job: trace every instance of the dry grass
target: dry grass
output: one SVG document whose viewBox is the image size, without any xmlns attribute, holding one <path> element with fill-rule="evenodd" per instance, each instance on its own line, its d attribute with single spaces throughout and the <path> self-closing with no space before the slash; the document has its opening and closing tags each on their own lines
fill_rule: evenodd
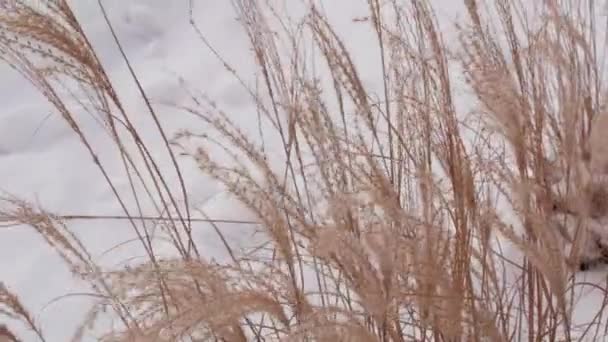
<svg viewBox="0 0 608 342">
<path fill-rule="evenodd" d="M 197 95 L 178 108 L 200 119 L 207 131 L 182 131 L 170 140 L 135 73 L 130 69 L 176 173 L 164 175 L 138 132 L 73 13 L 64 1 L 49 2 L 43 12 L 18 0 L 0 6 L 0 57 L 33 82 L 71 127 L 91 155 L 147 253 L 148 260 L 123 270 L 101 269 L 68 225 L 76 216 L 57 216 L 14 198 L 5 198 L 0 215 L 8 223 L 30 225 L 61 255 L 74 274 L 89 281 L 99 300 L 75 335 L 77 341 L 105 307 L 122 321 L 122 328 L 103 335 L 106 341 L 243 341 L 247 340 L 364 341 L 522 341 L 603 340 L 603 306 L 593 322 L 575 328 L 574 273 L 608 259 L 603 222 L 606 217 L 604 110 L 603 48 L 597 40 L 592 1 L 546 1 L 541 5 L 499 0 L 482 3 L 465 0 L 469 16 L 458 24 L 460 40 L 455 48 L 444 43 L 434 11 L 426 1 L 369 1 L 369 15 L 361 21 L 376 35 L 382 80 L 381 95 L 376 95 L 360 78 L 360 67 L 326 17 L 312 5 L 301 19 L 290 19 L 269 1 L 237 0 L 232 1 L 251 43 L 262 87 L 250 86 L 226 63 L 226 71 L 241 81 L 257 108 L 264 139 L 249 135 L 213 100 Z M 209 260 L 192 238 L 192 217 L 187 194 L 176 156 L 188 155 L 253 214 L 268 243 L 258 250 L 237 250 L 224 240 L 232 261 L 222 265 Z M 94 113 L 112 136 L 132 189 L 132 200 L 120 195 L 78 122 L 78 112 Z M 475 109 L 470 113 L 457 107 L 453 70 L 463 70 Z M 25 310 L 9 295 L 0 297 L 8 315 L 16 314 L 43 338 Z M 175 248 L 175 259 L 159 259 L 152 242 L 154 234 L 162 234 Z M 267 149 L 272 136 L 280 147 L 281 163 Z M 501 241 L 515 245 L 521 259 L 503 251 Z M 177 191 L 169 187 L 168 177 L 176 177 L 182 188 Z M 143 213 L 142 202 L 153 203 L 155 214 Z M 150 223 L 150 216 L 161 218 L 159 233 Z M 202 44 L 212 47 L 193 19 Z M 66 92 L 64 87 L 77 87 L 79 92 Z M 0 334 L 11 335 L 3 326 Z"/>
</svg>

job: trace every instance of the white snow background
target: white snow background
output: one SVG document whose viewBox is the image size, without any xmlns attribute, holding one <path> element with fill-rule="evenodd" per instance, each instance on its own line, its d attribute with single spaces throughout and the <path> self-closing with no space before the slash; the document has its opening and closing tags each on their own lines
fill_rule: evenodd
<svg viewBox="0 0 608 342">
<path fill-rule="evenodd" d="M 40 204 L 44 208 L 59 214 L 117 215 L 122 213 L 111 191 L 85 149 L 69 127 L 34 88 L 6 65 L 0 64 L 0 190 Z M 104 4 L 139 78 L 149 95 L 156 100 L 178 102 L 186 98 L 176 76 L 183 77 L 189 84 L 205 93 L 246 127 L 256 125 L 255 106 L 236 79 L 226 71 L 219 60 L 199 41 L 188 20 L 188 0 L 105 0 Z M 71 296 L 52 302 L 59 296 L 86 291 L 86 284 L 76 281 L 57 255 L 30 228 L 0 228 L 0 280 L 19 295 L 26 307 L 32 311 L 49 341 L 67 341 L 91 304 L 85 297 Z M 144 139 L 148 139 L 150 149 L 164 158 L 161 164 L 168 168 L 167 155 L 104 21 L 96 0 L 72 0 L 73 7 L 129 111 L 143 130 Z M 196 22 L 214 47 L 243 76 L 253 79 L 254 71 L 253 59 L 247 39 L 229 0 L 194 0 Z M 381 84 L 377 51 L 373 36 L 367 25 L 353 25 L 352 18 L 367 15 L 366 1 L 346 0 L 321 0 L 322 7 L 351 51 L 365 81 L 373 88 Z M 106 250 L 135 237 L 125 222 L 96 220 L 92 221 L 73 221 L 70 226 L 103 264 L 115 265 L 127 258 L 143 254 L 137 243 L 129 243 L 105 255 Z M 220 192 L 219 187 L 205 178 L 188 159 L 180 159 L 191 202 L 212 218 L 244 220 L 247 214 Z M 92 117 L 84 114 L 79 118 L 120 190 L 128 194 L 129 188 L 114 146 L 107 135 Z M 207 224 L 194 224 L 195 237 L 205 256 L 222 259 L 226 255 L 219 240 Z M 438 12 L 446 41 L 450 41 L 450 22 L 463 13 L 462 2 L 453 0 L 434 0 L 433 4 Z M 179 111 L 162 108 L 158 112 L 170 135 L 180 128 L 197 128 L 201 123 Z M 232 244 L 243 244 L 250 240 L 250 232 L 239 224 L 223 224 L 223 229 Z M 601 297 L 586 294 L 577 308 L 576 321 L 586 321 Z M 594 283 L 602 282 L 607 271 L 601 270 L 580 276 Z M 27 341 L 36 341 L 34 334 L 24 330 L 16 332 Z M 288 6 L 297 6 L 300 1 L 276 1 Z M 469 102 L 464 94 L 457 104 L 465 105 Z M 169 180 L 177 187 L 177 179 L 173 175 Z M 95 335 L 87 335 L 87 340 L 95 340 Z"/>
</svg>

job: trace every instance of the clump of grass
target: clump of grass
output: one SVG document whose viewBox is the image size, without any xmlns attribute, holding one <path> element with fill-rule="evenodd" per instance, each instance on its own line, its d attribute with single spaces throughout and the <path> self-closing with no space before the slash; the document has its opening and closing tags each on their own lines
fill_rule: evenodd
<svg viewBox="0 0 608 342">
<path fill-rule="evenodd" d="M 594 246 L 602 259 L 602 242 L 589 227 L 605 216 L 605 188 L 600 181 L 605 166 L 601 135 L 592 123 L 601 119 L 603 86 L 593 9 L 576 1 L 550 2 L 535 6 L 496 0 L 483 7 L 475 0 L 464 1 L 469 17 L 459 23 L 460 42 L 455 48 L 445 43 L 432 7 L 427 1 L 368 1 L 370 15 L 364 20 L 377 39 L 381 85 L 379 95 L 362 81 L 359 64 L 326 16 L 312 3 L 301 18 L 295 19 L 267 2 L 235 0 L 233 4 L 251 44 L 262 87 L 249 86 L 226 62 L 226 71 L 241 81 L 258 113 L 263 139 L 252 136 L 213 100 L 198 94 L 175 106 L 199 119 L 204 131 L 183 130 L 169 140 L 136 74 L 129 68 L 160 135 L 181 188 L 174 192 L 135 127 L 66 1 L 50 2 L 44 15 L 23 1 L 0 8 L 0 56 L 37 85 L 82 141 L 124 210 L 124 214 L 147 253 L 148 260 L 120 271 L 99 267 L 69 228 L 69 216 L 52 215 L 17 200 L 5 200 L 4 219 L 34 227 L 78 275 L 90 281 L 100 300 L 77 335 L 107 306 L 122 320 L 123 329 L 106 333 L 104 340 L 210 340 L 233 341 L 258 340 L 371 341 L 444 340 L 499 341 L 542 340 L 601 339 L 601 312 L 577 334 L 574 321 L 574 271 L 566 261 L 575 260 L 574 266 L 590 262 L 579 246 Z M 175 156 L 179 153 L 190 158 L 252 213 L 266 244 L 252 250 L 235 250 L 217 225 L 231 259 L 221 264 L 212 261 L 193 240 L 190 208 L 178 206 L 178 199 L 188 202 L 187 189 Z M 117 189 L 79 124 L 77 112 L 84 109 L 97 114 L 114 140 L 131 187 L 135 214 Z M 175 248 L 175 258 L 159 258 L 152 243 L 155 233 L 142 209 L 142 200 L 150 201 L 160 217 L 172 214 L 160 228 Z M 470 112 L 457 106 L 453 68 L 463 69 L 474 106 Z M 79 107 L 70 106 L 59 86 L 67 83 L 80 86 Z M 518 259 L 501 250 L 505 241 L 515 246 L 522 256 Z M 200 39 L 221 59 L 195 21 L 191 22 Z M 109 21 L 107 23 L 126 62 L 130 63 Z"/>
</svg>

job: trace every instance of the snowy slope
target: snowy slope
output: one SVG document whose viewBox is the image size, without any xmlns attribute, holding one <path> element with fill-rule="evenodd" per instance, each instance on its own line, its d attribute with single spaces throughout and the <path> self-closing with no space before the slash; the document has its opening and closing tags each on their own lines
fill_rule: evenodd
<svg viewBox="0 0 608 342">
<path fill-rule="evenodd" d="M 3 105 L 0 123 L 0 190 L 40 203 L 45 209 L 64 214 L 120 214 L 120 209 L 109 189 L 78 140 L 60 117 L 51 113 L 50 107 L 32 87 L 6 66 L 0 64 L 0 101 Z M 237 115 L 245 126 L 255 122 L 255 110 L 237 81 L 225 72 L 220 62 L 197 39 L 188 22 L 188 0 L 106 0 L 108 12 L 144 86 L 157 101 L 182 101 L 184 95 L 175 75 L 179 75 L 214 99 L 226 110 Z M 84 291 L 83 284 L 74 280 L 59 259 L 40 238 L 27 229 L 1 229 L 0 234 L 0 279 L 19 294 L 25 305 L 33 311 L 50 341 L 67 341 L 87 310 L 87 299 L 80 297 L 70 297 L 46 306 L 55 298 L 69 293 Z M 163 146 L 157 135 L 105 25 L 95 1 L 73 1 L 77 14 L 125 102 L 143 131 L 152 150 L 162 150 Z M 202 1 L 196 1 L 195 14 L 197 22 L 213 44 L 242 75 L 253 75 L 252 59 L 244 33 L 237 22 L 230 1 Z M 363 66 L 362 77 L 371 87 L 380 87 L 378 55 L 369 46 L 373 44 L 373 37 L 363 25 L 353 28 L 352 19 L 366 14 L 365 1 L 333 0 L 323 2 L 324 9 L 352 50 L 358 64 Z M 204 178 L 192 164 L 184 159 L 183 167 L 192 201 L 204 209 L 209 216 L 221 218 L 246 219 L 224 195 L 218 194 L 219 188 Z M 74 222 L 73 228 L 96 255 L 133 237 L 133 233 L 123 222 L 107 221 Z M 113 146 L 91 117 L 83 115 L 82 120 L 101 156 L 122 191 L 129 191 Z M 197 225 L 196 233 L 205 255 L 221 258 L 225 256 L 218 240 L 207 225 Z M 170 132 L 186 127 L 196 127 L 201 124 L 182 113 L 165 108 L 161 113 L 161 119 Z M 451 0 L 435 0 L 443 25 L 449 25 L 461 9 Z M 112 264 L 142 252 L 137 244 L 129 243 L 100 260 Z M 234 243 L 244 242 L 248 236 L 238 225 L 226 225 L 227 236 Z M 588 295 L 582 304 L 585 309 L 598 302 Z M 601 274 L 586 275 L 600 281 Z M 582 310 L 580 320 L 589 319 Z M 166 158 L 161 164 L 169 166 Z M 176 185 L 176 178 L 170 180 Z"/>
<path fill-rule="evenodd" d="M 0 83 L 0 101 L 4 104 L 0 119 L 0 190 L 40 204 L 44 208 L 60 214 L 122 214 L 120 207 L 84 148 L 65 122 L 57 114 L 50 115 L 52 108 L 27 82 L 5 65 L 0 65 L 0 74 L 5 82 Z M 110 18 L 145 89 L 153 100 L 179 102 L 185 96 L 176 76 L 184 78 L 189 84 L 215 99 L 229 112 L 238 113 L 240 121 L 254 123 L 255 111 L 237 81 L 225 73 L 221 63 L 198 40 L 188 21 L 188 1 L 138 0 L 129 1 L 113 0 L 104 2 Z M 85 284 L 74 280 L 54 252 L 47 247 L 42 239 L 28 229 L 13 228 L 0 231 L 0 279 L 11 289 L 20 294 L 23 302 L 34 313 L 49 341 L 67 341 L 86 312 L 89 302 L 85 297 L 70 297 L 51 303 L 55 299 L 66 294 L 86 291 Z M 95 1 L 72 1 L 75 11 L 114 83 L 149 147 L 159 159 L 161 167 L 169 167 L 169 163 L 163 146 L 101 16 Z M 211 42 L 241 74 L 253 76 L 252 61 L 248 56 L 247 41 L 229 1 L 196 1 L 195 14 L 201 30 L 210 38 Z M 105 255 L 108 249 L 134 238 L 134 232 L 122 221 L 75 221 L 70 225 L 102 263 L 112 265 L 144 253 L 137 243 L 131 242 Z M 187 158 L 182 163 L 191 202 L 212 217 L 228 219 L 247 219 L 244 213 L 199 172 Z M 93 118 L 84 114 L 79 119 L 122 194 L 129 194 L 129 188 L 114 147 Z M 219 259 L 226 257 L 217 237 L 206 225 L 197 225 L 194 233 L 205 255 Z M 162 122 L 170 135 L 180 128 L 197 128 L 201 123 L 180 112 L 164 107 L 160 113 Z M 249 238 L 242 225 L 224 224 L 223 228 L 228 239 L 236 245 Z M 24 332 L 22 336 L 34 341 L 34 336 Z M 178 184 L 173 176 L 170 181 L 176 189 Z"/>
<path fill-rule="evenodd" d="M 99 214 L 121 214 L 120 209 L 105 182 L 78 140 L 62 119 L 56 115 L 48 116 L 52 109 L 31 86 L 3 64 L 0 71 L 4 82 L 0 84 L 0 101 L 4 104 L 0 119 L 0 164 L 1 190 L 39 203 L 45 208 L 58 213 Z M 234 85 L 220 73 L 210 73 L 206 70 L 220 70 L 210 54 L 196 47 L 191 38 L 183 34 L 187 26 L 187 1 L 174 1 L 172 6 L 163 1 L 106 1 L 108 12 L 145 87 L 154 98 L 179 96 L 179 88 L 170 71 L 196 76 L 205 82 L 198 82 L 213 95 L 228 94 Z M 11 229 L 0 232 L 0 279 L 19 294 L 25 305 L 35 313 L 50 341 L 67 341 L 87 309 L 87 301 L 81 297 L 71 297 L 46 306 L 52 299 L 73 292 L 84 292 L 83 284 L 74 281 L 68 271 L 53 251 L 46 247 L 42 239 L 27 229 Z M 151 149 L 161 149 L 155 135 L 145 133 L 154 131 L 141 103 L 137 99 L 134 85 L 128 75 L 94 1 L 73 1 L 78 16 L 123 97 L 126 106 L 133 114 L 144 133 L 151 142 Z M 132 231 L 122 222 L 99 221 L 75 222 L 73 227 L 93 253 L 99 255 L 106 250 L 133 237 Z M 118 159 L 113 157 L 116 152 L 106 135 L 91 117 L 82 114 L 81 119 L 104 162 L 125 194 L 128 190 Z M 240 34 L 228 1 L 215 4 L 200 7 L 208 26 L 223 27 L 227 34 Z M 212 184 L 201 180 L 193 166 L 184 165 L 193 202 L 201 202 L 213 196 L 217 191 Z M 101 259 L 109 264 L 143 253 L 136 243 L 130 243 L 112 253 L 110 257 Z M 191 119 L 177 113 L 163 113 L 162 118 L 171 131 L 193 124 Z M 210 215 L 228 217 L 229 212 L 224 212 L 225 200 L 219 198 L 209 206 Z M 204 229 L 199 229 L 200 239 L 205 242 L 207 254 L 214 254 L 217 243 Z"/>
</svg>

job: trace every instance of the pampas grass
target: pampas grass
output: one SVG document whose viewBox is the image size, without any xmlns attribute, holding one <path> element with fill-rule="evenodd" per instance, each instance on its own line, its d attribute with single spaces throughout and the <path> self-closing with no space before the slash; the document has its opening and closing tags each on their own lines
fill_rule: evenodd
<svg viewBox="0 0 608 342">
<path fill-rule="evenodd" d="M 62 258 L 76 276 L 88 281 L 99 300 L 74 336 L 77 341 L 105 307 L 121 320 L 122 327 L 105 333 L 103 341 L 244 341 L 248 340 L 339 341 L 522 341 L 603 340 L 603 332 L 591 326 L 605 323 L 602 315 L 581 329 L 573 325 L 575 273 L 605 258 L 602 220 L 606 215 L 605 157 L 602 130 L 604 118 L 603 47 L 598 45 L 593 2 L 569 1 L 528 4 L 499 0 L 482 3 L 465 0 L 468 16 L 457 24 L 458 46 L 446 45 L 429 1 L 368 1 L 369 14 L 356 25 L 369 25 L 377 41 L 382 83 L 379 96 L 362 80 L 356 59 L 325 15 L 311 2 L 302 18 L 287 17 L 273 1 L 234 0 L 234 7 L 249 39 L 260 77 L 259 88 L 248 85 L 225 60 L 226 72 L 238 78 L 256 106 L 263 139 L 251 135 L 213 99 L 193 92 L 189 102 L 173 106 L 199 119 L 207 131 L 183 130 L 170 139 L 137 77 L 109 20 L 109 27 L 166 148 L 174 173 L 163 173 L 138 132 L 76 18 L 65 1 L 48 2 L 44 11 L 18 0 L 0 7 L 0 57 L 37 86 L 82 142 L 124 211 L 123 215 L 146 251 L 147 260 L 120 270 L 101 268 L 69 227 L 72 220 L 96 217 L 52 214 L 12 197 L 4 198 L 0 215 L 6 222 L 33 227 Z M 195 160 L 201 171 L 218 182 L 256 218 L 252 223 L 267 242 L 252 250 L 235 250 L 216 225 L 231 259 L 226 263 L 213 262 L 192 239 L 193 219 L 177 155 Z M 132 190 L 132 200 L 120 195 L 78 120 L 82 109 L 96 114 L 112 137 Z M 453 69 L 462 69 L 473 106 L 467 113 L 457 106 Z M 158 217 L 162 234 L 174 247 L 175 257 L 159 257 L 150 220 Z M 191 24 L 203 44 L 213 48 L 193 18 Z M 504 242 L 516 247 L 520 259 L 503 250 Z M 14 306 L 30 327 L 35 328 L 24 308 Z M 268 152 L 268 139 L 278 148 L 279 160 Z M 150 202 L 157 213 L 143 213 L 141 202 Z M 179 179 L 180 189 L 170 189 L 167 177 Z M 79 92 L 65 92 L 65 85 L 77 87 Z M 79 94 L 75 107 L 69 94 Z"/>
</svg>

